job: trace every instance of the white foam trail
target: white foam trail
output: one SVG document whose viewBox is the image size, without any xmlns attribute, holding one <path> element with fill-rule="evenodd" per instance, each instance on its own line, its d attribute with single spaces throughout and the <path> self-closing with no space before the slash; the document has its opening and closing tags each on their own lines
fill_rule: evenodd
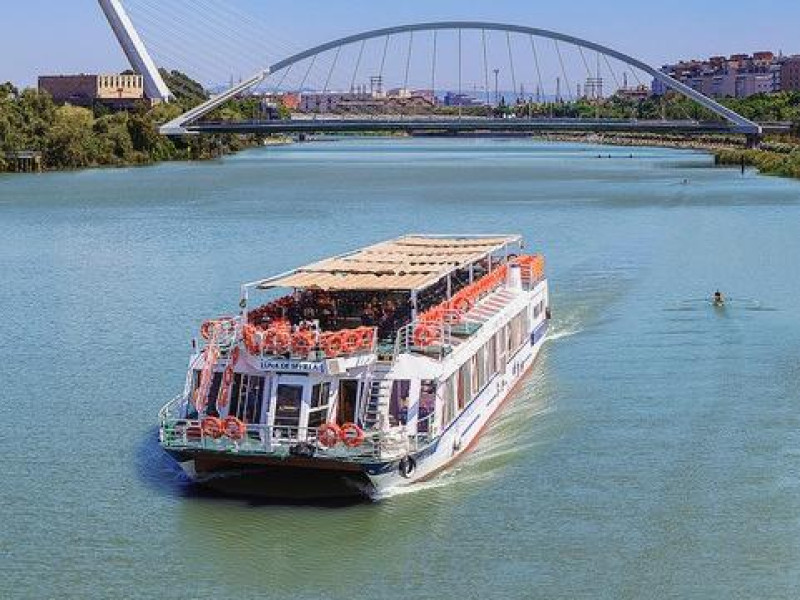
<svg viewBox="0 0 800 600">
<path fill-rule="evenodd" d="M 402 486 L 388 489 L 375 496 L 375 500 L 381 501 L 398 497 L 456 486 L 483 482 L 493 478 L 493 473 L 489 472 L 464 476 L 461 467 L 452 467 L 450 470 L 439 475 L 430 480 L 411 484 L 407 486 Z"/>
<path fill-rule="evenodd" d="M 582 332 L 583 330 L 579 328 L 571 329 L 558 330 L 551 332 L 548 336 L 549 340 L 553 341 L 566 338 L 571 337 L 578 334 Z"/>
</svg>

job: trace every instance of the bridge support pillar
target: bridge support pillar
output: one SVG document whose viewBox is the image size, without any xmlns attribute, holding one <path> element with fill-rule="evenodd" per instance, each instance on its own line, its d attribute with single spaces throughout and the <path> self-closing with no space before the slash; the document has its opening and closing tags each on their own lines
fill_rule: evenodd
<svg viewBox="0 0 800 600">
<path fill-rule="evenodd" d="M 758 133 L 751 134 L 746 134 L 746 145 L 748 149 L 759 149 L 762 141 L 762 134 Z"/>
</svg>

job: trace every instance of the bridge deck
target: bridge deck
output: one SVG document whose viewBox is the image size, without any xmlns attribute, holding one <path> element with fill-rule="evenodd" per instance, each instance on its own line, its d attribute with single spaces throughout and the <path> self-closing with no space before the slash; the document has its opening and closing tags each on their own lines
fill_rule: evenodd
<svg viewBox="0 0 800 600">
<path fill-rule="evenodd" d="M 415 133 L 420 132 L 519 132 L 564 131 L 682 133 L 692 134 L 715 133 L 750 133 L 731 123 L 712 122 L 649 120 L 537 119 L 489 119 L 485 118 L 441 119 L 411 117 L 407 118 L 372 119 L 303 119 L 260 121 L 222 122 L 197 122 L 186 127 L 192 133 L 218 133 L 259 134 L 282 133 L 352 133 L 378 131 Z"/>
</svg>

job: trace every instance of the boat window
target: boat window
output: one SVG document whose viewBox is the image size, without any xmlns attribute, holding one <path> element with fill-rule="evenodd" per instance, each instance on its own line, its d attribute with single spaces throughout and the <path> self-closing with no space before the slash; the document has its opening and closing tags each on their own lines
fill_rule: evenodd
<svg viewBox="0 0 800 600">
<path fill-rule="evenodd" d="M 493 337 L 494 341 L 496 353 L 495 373 L 502 372 L 505 368 L 506 354 L 504 351 L 504 347 L 503 330 L 501 330 Z"/>
<path fill-rule="evenodd" d="M 433 428 L 432 424 L 435 417 L 436 387 L 436 380 L 422 380 L 421 385 L 418 413 L 418 420 L 417 433 L 430 433 Z"/>
<path fill-rule="evenodd" d="M 510 324 L 511 325 L 509 343 L 509 348 L 510 352 L 514 352 L 523 346 L 528 339 L 530 331 L 530 318 L 527 310 L 523 310 L 513 318 Z"/>
<path fill-rule="evenodd" d="M 255 423 L 260 422 L 263 399 L 263 393 L 265 382 L 265 378 L 260 376 L 252 376 L 244 374 L 236 373 L 233 380 L 229 410 L 228 414 L 236 417 L 247 423 Z"/>
<path fill-rule="evenodd" d="M 275 426 L 298 427 L 302 400 L 303 386 L 299 385 L 295 385 L 279 384 L 277 390 L 276 397 Z"/>
<path fill-rule="evenodd" d="M 407 423 L 408 411 L 410 404 L 410 380 L 394 380 L 392 387 L 392 391 L 390 401 L 390 411 L 389 409 L 390 424 L 394 425 L 399 424 L 404 425 Z"/>
<path fill-rule="evenodd" d="M 455 390 L 456 382 L 456 376 L 452 375 L 445 383 L 443 387 L 443 394 L 442 419 L 441 421 L 442 427 L 446 427 L 454 420 L 457 411 Z"/>
<path fill-rule="evenodd" d="M 470 378 L 471 388 L 470 386 L 471 393 L 467 400 L 469 401 L 477 394 L 480 389 L 479 380 L 479 376 L 477 364 L 478 364 L 478 357 L 477 353 L 470 358 L 470 368 L 471 380 Z"/>
<path fill-rule="evenodd" d="M 497 339 L 494 335 L 487 343 L 486 347 L 487 349 L 487 377 L 490 379 L 496 375 L 499 370 L 497 356 Z"/>
<path fill-rule="evenodd" d="M 319 427 L 326 422 L 329 407 L 330 397 L 330 382 L 326 382 L 312 386 L 311 405 L 308 421 L 308 427 L 314 428 Z"/>
<path fill-rule="evenodd" d="M 485 345 L 480 348 L 476 355 L 477 370 L 478 374 L 477 379 L 476 393 L 484 388 L 487 382 L 487 368 L 486 361 L 487 349 Z"/>
<path fill-rule="evenodd" d="M 459 411 L 463 410 L 466 405 L 471 399 L 471 385 L 470 368 L 469 363 L 465 363 L 459 370 L 458 385 L 458 407 Z"/>
</svg>

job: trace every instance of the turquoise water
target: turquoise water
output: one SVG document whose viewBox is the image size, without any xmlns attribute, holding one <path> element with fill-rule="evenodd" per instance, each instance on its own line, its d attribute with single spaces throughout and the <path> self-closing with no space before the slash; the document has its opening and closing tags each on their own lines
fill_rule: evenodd
<svg viewBox="0 0 800 600">
<path fill-rule="evenodd" d="M 254 150 L 216 163 L 166 165 L 150 168 L 0 178 L 0 379 L 2 383 L 0 597 L 5 598 L 516 598 L 797 598 L 800 581 L 800 234 L 800 183 L 713 168 L 710 157 L 689 152 L 484 140 L 353 140 Z M 554 335 L 533 371 L 472 455 L 437 480 L 374 505 L 341 507 L 256 505 L 205 498 L 193 493 L 156 444 L 156 411 L 182 386 L 190 339 L 201 319 L 228 312 L 238 301 L 238 285 L 320 257 L 407 232 L 519 232 L 547 256 L 553 291 Z M 722 311 L 702 300 L 718 287 L 735 299 Z"/>
</svg>

